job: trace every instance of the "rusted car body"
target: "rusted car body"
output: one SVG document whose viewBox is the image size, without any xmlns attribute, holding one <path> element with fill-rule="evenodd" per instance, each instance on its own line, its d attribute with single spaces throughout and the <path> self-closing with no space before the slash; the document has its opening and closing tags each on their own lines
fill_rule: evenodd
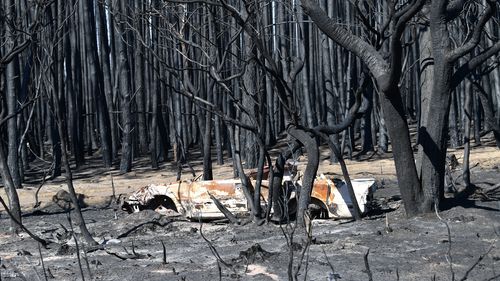
<svg viewBox="0 0 500 281">
<path fill-rule="evenodd" d="M 227 180 L 195 181 L 185 181 L 162 185 L 151 184 L 140 189 L 132 194 L 123 204 L 123 209 L 129 212 L 137 212 L 144 209 L 153 209 L 160 213 L 177 212 L 192 220 L 199 220 L 220 219 L 224 217 L 210 197 L 211 195 L 220 201 L 229 211 L 238 216 L 247 214 L 249 210 L 242 188 L 241 180 L 237 179 Z M 311 205 L 320 211 L 322 218 L 352 218 L 352 203 L 345 182 L 338 180 L 334 180 L 321 176 L 316 179 L 311 195 Z M 359 179 L 351 181 L 353 186 L 360 209 L 363 214 L 367 211 L 367 204 L 376 188 L 375 179 Z M 283 183 L 289 214 L 295 212 L 296 200 L 296 191 L 301 185 L 300 181 L 289 181 Z M 266 207 L 269 189 L 269 181 L 262 181 L 262 204 Z"/>
</svg>

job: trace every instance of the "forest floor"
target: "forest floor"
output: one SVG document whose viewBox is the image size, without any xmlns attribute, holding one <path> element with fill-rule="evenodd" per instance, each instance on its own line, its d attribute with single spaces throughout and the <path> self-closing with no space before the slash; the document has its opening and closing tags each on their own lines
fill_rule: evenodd
<svg viewBox="0 0 500 281">
<path fill-rule="evenodd" d="M 303 230 L 296 229 L 291 244 L 284 237 L 290 237 L 292 225 L 265 224 L 260 226 L 251 223 L 241 226 L 219 223 L 196 223 L 177 218 L 163 217 L 150 210 L 129 215 L 121 210 L 115 212 L 109 203 L 112 192 L 111 177 L 117 194 L 128 194 L 149 183 L 166 183 L 175 181 L 176 169 L 167 164 L 156 170 L 149 169 L 146 159 L 136 161 L 133 172 L 121 175 L 115 170 L 99 169 L 99 159 L 92 159 L 83 167 L 74 171 L 74 183 L 78 193 L 86 194 L 83 214 L 91 233 L 105 247 L 79 256 L 75 247 L 90 249 L 81 243 L 76 244 L 66 230 L 71 229 L 67 216 L 50 198 L 60 189 L 67 189 L 63 177 L 46 182 L 40 190 L 39 198 L 41 205 L 34 209 L 35 193 L 43 176 L 43 171 L 29 175 L 32 179 L 19 193 L 24 213 L 23 218 L 26 227 L 42 237 L 55 242 L 40 250 L 35 242 L 26 235 L 14 236 L 8 233 L 9 222 L 7 214 L 0 207 L 0 280 L 45 280 L 45 276 L 50 280 L 82 280 L 82 273 L 86 280 L 269 280 L 285 280 L 296 273 L 299 280 L 500 280 L 500 201 L 475 199 L 456 201 L 438 215 L 434 214 L 409 219 L 405 217 L 395 179 L 394 165 L 390 154 L 372 154 L 346 163 L 352 178 L 372 177 L 377 180 L 378 187 L 371 212 L 361 221 L 337 220 L 314 220 L 312 224 L 312 238 L 308 240 Z M 488 189 L 500 183 L 500 151 L 491 143 L 473 148 L 471 156 L 471 180 L 480 188 Z M 319 173 L 341 177 L 340 166 L 328 164 L 328 150 L 323 150 Z M 221 166 L 214 165 L 214 178 L 232 178 L 232 166 L 228 163 Z M 464 150 L 456 149 L 448 152 L 456 155 L 460 164 Z M 461 165 L 452 174 L 460 185 Z M 201 160 L 192 163 L 197 174 L 201 173 Z M 299 171 L 305 167 L 305 160 L 300 159 Z M 5 198 L 4 189 L 0 188 L 0 195 Z M 187 171 L 182 177 L 192 178 Z"/>
</svg>

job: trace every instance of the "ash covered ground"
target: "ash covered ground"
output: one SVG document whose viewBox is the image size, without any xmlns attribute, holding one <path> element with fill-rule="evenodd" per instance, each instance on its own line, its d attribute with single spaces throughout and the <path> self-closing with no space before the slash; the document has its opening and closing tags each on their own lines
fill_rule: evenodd
<svg viewBox="0 0 500 281">
<path fill-rule="evenodd" d="M 375 280 L 452 280 L 453 273 L 456 280 L 500 280 L 500 201 L 478 195 L 469 200 L 455 201 L 439 214 L 441 219 L 436 214 L 406 219 L 396 183 L 384 165 L 386 175 L 371 173 L 377 179 L 379 188 L 375 195 L 371 211 L 362 221 L 356 222 L 345 220 L 314 220 L 312 224 L 312 237 L 308 238 L 304 230 L 296 229 L 290 241 L 293 225 L 276 225 L 271 223 L 258 226 L 252 223 L 240 226 L 223 223 L 208 223 L 190 222 L 178 217 L 166 217 L 151 211 L 129 214 L 106 205 L 104 192 L 94 191 L 88 192 L 97 198 L 100 193 L 104 199 L 85 208 L 83 214 L 91 233 L 102 245 L 98 250 L 83 244 L 76 226 L 74 231 L 78 241 L 79 256 L 67 214 L 48 200 L 39 208 L 26 211 L 23 218 L 26 227 L 42 237 L 54 242 L 46 248 L 40 248 L 28 235 L 13 236 L 8 233 L 9 221 L 6 212 L 0 209 L 0 280 L 46 280 L 83 280 L 104 280 L 288 280 L 290 274 L 301 280 L 369 280 L 370 273 Z M 472 169 L 472 181 L 486 190 L 500 183 L 497 159 L 490 165 L 479 165 Z M 119 192 L 134 191 L 131 177 L 116 180 Z M 102 184 L 102 178 L 83 178 L 89 182 L 78 191 Z M 45 188 L 46 197 L 65 184 L 61 182 Z M 31 197 L 36 190 L 32 189 L 22 193 L 21 199 Z"/>
</svg>

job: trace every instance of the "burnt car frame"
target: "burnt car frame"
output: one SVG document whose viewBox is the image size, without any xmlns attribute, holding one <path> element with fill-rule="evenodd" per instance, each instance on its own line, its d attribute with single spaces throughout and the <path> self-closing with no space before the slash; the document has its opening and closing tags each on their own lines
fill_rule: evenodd
<svg viewBox="0 0 500 281">
<path fill-rule="evenodd" d="M 129 212 L 138 212 L 144 209 L 152 209 L 160 213 L 176 212 L 192 220 L 206 220 L 221 219 L 225 217 L 213 201 L 210 195 L 214 197 L 228 210 L 237 216 L 244 216 L 249 214 L 249 206 L 242 189 L 242 185 L 240 179 L 228 179 L 224 180 L 194 181 L 183 181 L 162 185 L 151 184 L 141 188 L 128 197 L 124 202 L 123 209 Z M 351 218 L 353 211 L 351 199 L 348 192 L 346 183 L 337 179 L 331 179 L 321 175 L 315 180 L 311 195 L 310 205 L 320 218 Z M 352 184 L 361 213 L 366 213 L 368 202 L 371 198 L 376 188 L 375 179 L 354 179 Z M 301 181 L 284 180 L 283 185 L 283 197 L 288 215 L 293 216 L 296 210 L 297 192 L 301 187 Z M 262 180 L 261 206 L 268 206 L 267 201 L 269 190 L 269 181 Z M 251 184 L 255 185 L 254 179 Z"/>
</svg>

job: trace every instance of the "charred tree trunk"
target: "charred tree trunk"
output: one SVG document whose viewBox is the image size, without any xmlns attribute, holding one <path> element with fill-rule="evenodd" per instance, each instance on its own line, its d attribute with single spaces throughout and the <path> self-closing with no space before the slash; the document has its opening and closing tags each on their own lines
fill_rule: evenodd
<svg viewBox="0 0 500 281">
<path fill-rule="evenodd" d="M 411 216 L 420 212 L 419 206 L 421 201 L 421 187 L 416 168 L 405 113 L 405 109 L 398 86 L 402 69 L 402 49 L 401 36 L 406 23 L 420 10 L 425 1 L 417 1 L 410 3 L 405 13 L 394 25 L 394 30 L 389 42 L 390 48 L 390 65 L 376 48 L 344 28 L 339 26 L 312 0 L 303 0 L 302 5 L 307 13 L 323 32 L 338 44 L 361 59 L 374 77 L 377 82 L 380 94 L 380 101 L 389 134 L 391 138 L 398 181 L 407 215 Z"/>
<path fill-rule="evenodd" d="M 420 212 L 419 203 L 421 200 L 421 191 L 420 184 L 415 165 L 407 121 L 400 93 L 398 88 L 394 88 L 380 95 L 381 106 L 387 121 L 387 127 L 391 140 L 392 147 L 398 182 L 403 200 L 404 200 L 406 213 L 411 216 Z"/>
<path fill-rule="evenodd" d="M 135 99 L 137 103 L 136 116 L 137 114 L 137 124 L 139 143 L 139 153 L 146 153 L 148 149 L 147 135 L 147 130 L 145 114 L 145 90 L 146 84 L 144 80 L 145 75 L 144 70 L 144 54 L 143 50 L 142 45 L 137 38 L 135 41 L 135 55 L 134 53 L 135 61 L 135 67 L 134 71 L 135 79 Z M 142 21 L 138 16 L 135 25 L 136 29 L 139 34 L 135 36 L 143 37 L 143 26 Z M 135 1 L 135 13 L 142 14 L 143 8 L 142 10 L 143 5 L 142 1 Z"/>
<path fill-rule="evenodd" d="M 75 159 L 75 163 L 77 168 L 84 164 L 83 141 L 81 138 L 80 131 L 81 127 L 79 122 L 81 118 L 81 112 L 78 103 L 78 96 L 81 95 L 77 80 L 75 76 L 75 63 L 72 49 L 78 47 L 71 44 L 75 44 L 76 42 L 71 43 L 70 35 L 66 35 L 64 41 L 66 64 L 65 71 L 68 83 L 67 84 L 67 102 L 68 122 L 67 122 L 72 153 Z"/>
<path fill-rule="evenodd" d="M 313 186 L 314 182 L 317 172 L 319 164 L 319 148 L 317 143 L 315 139 L 306 133 L 305 131 L 292 126 L 287 130 L 289 134 L 302 144 L 305 147 L 308 161 L 307 164 L 302 181 L 302 186 L 300 189 L 298 198 L 297 221 L 300 225 L 304 226 L 304 219 L 305 211 L 308 210 L 308 207 Z"/>
<path fill-rule="evenodd" d="M 488 97 L 488 94 L 481 85 L 477 82 L 472 82 L 476 87 L 478 91 L 480 101 L 482 106 L 484 110 L 485 120 L 486 125 L 488 128 L 488 130 L 492 130 L 495 138 L 497 148 L 500 148 L 500 125 L 495 119 L 494 112 L 492 108 L 492 103 Z"/>
<path fill-rule="evenodd" d="M 8 166 L 15 188 L 22 188 L 21 179 L 19 169 L 19 165 L 18 144 L 19 140 L 17 122 L 17 118 L 10 118 L 7 122 L 8 148 L 7 166 Z M 9 115 L 16 114 L 18 108 L 17 93 L 20 89 L 19 82 L 19 64 L 18 55 L 16 54 L 10 63 L 7 65 L 5 74 L 6 78 L 6 88 L 7 114 Z M 13 25 L 16 21 L 16 5 L 14 0 L 9 0 L 4 4 L 7 12 L 7 19 L 10 23 L 6 24 L 6 39 L 5 49 L 10 50 L 16 46 L 16 31 Z"/>
<path fill-rule="evenodd" d="M 113 96 L 114 86 L 117 82 L 114 80 L 110 56 L 111 56 L 111 48 L 110 44 L 113 40 L 112 25 L 113 27 L 113 17 L 110 13 L 109 17 L 111 29 L 108 29 L 106 18 L 105 2 L 101 1 L 96 1 L 96 25 L 99 31 L 99 37 L 100 55 L 102 67 L 104 92 L 109 118 L 108 119 L 110 124 L 109 131 L 110 136 L 111 156 L 112 160 L 117 157 L 119 143 L 116 126 L 116 118 L 113 112 L 114 107 Z"/>
<path fill-rule="evenodd" d="M 9 208 L 14 217 L 18 222 L 22 222 L 21 209 L 18 195 L 13 181 L 9 170 L 2 144 L 0 142 L 0 171 L 2 179 L 8 199 L 9 203 Z M 20 226 L 13 220 L 11 220 L 11 230 L 16 233 L 20 230 Z"/>
<path fill-rule="evenodd" d="M 52 97 L 53 109 L 55 116 L 57 127 L 60 137 L 61 141 L 61 145 L 62 163 L 64 167 L 67 186 L 75 213 L 76 217 L 76 222 L 83 236 L 87 243 L 91 245 L 95 245 L 97 244 L 92 237 L 86 226 L 85 221 L 82 214 L 80 204 L 75 191 L 73 184 L 72 172 L 70 166 L 68 157 L 66 149 L 67 145 L 67 141 L 65 137 L 64 130 L 64 121 L 61 114 L 60 101 L 55 93 Z"/>
<path fill-rule="evenodd" d="M 211 151 L 212 143 L 212 133 L 211 135 L 213 125 L 212 118 L 212 111 L 206 111 L 205 116 L 205 124 L 203 142 L 203 180 L 213 180 L 212 163 Z M 214 83 L 210 83 L 209 89 L 209 93 L 207 93 L 207 101 L 212 102 L 212 92 L 214 88 Z"/>
<path fill-rule="evenodd" d="M 464 148 L 463 165 L 463 169 L 462 174 L 465 187 L 466 190 L 470 190 L 471 186 L 470 169 L 470 140 L 472 121 L 472 103 L 471 99 L 473 98 L 472 87 L 472 83 L 467 83 L 466 88 L 465 94 L 464 109 L 465 118 L 464 127 Z"/>
<path fill-rule="evenodd" d="M 67 78 L 69 82 L 68 105 L 69 116 L 68 121 L 69 122 L 71 142 L 75 160 L 78 166 L 84 163 L 84 153 L 85 149 L 84 132 L 83 97 L 82 78 L 80 51 L 81 47 L 79 43 L 78 36 L 77 21 L 73 21 L 70 26 L 69 31 L 69 44 L 66 45 L 66 51 L 67 65 L 66 63 Z M 68 9 L 68 17 L 72 11 Z"/>
<path fill-rule="evenodd" d="M 125 31 L 126 11 L 126 7 L 124 1 L 117 1 L 120 3 L 115 3 L 117 9 L 115 9 L 119 15 L 115 26 L 117 30 L 115 37 L 115 41 L 118 49 L 119 57 L 119 66 L 117 71 L 119 72 L 119 85 L 121 101 L 122 139 L 122 152 L 120 166 L 120 172 L 129 172 L 132 167 L 132 151 L 133 147 L 132 140 L 132 131 L 133 121 L 131 105 L 132 99 L 131 100 L 132 91 L 131 93 L 130 72 L 130 67 L 128 57 L 128 50 Z"/>
<path fill-rule="evenodd" d="M 109 114 L 104 91 L 103 74 L 97 51 L 96 33 L 94 7 L 92 0 L 82 0 L 80 4 L 81 13 L 84 33 L 85 49 L 89 74 L 89 85 L 90 89 L 89 93 L 93 94 L 94 99 L 95 98 L 98 116 L 98 127 L 101 140 L 101 151 L 103 159 L 103 163 L 105 167 L 111 167 L 112 163 L 112 154 L 110 128 Z"/>
</svg>

